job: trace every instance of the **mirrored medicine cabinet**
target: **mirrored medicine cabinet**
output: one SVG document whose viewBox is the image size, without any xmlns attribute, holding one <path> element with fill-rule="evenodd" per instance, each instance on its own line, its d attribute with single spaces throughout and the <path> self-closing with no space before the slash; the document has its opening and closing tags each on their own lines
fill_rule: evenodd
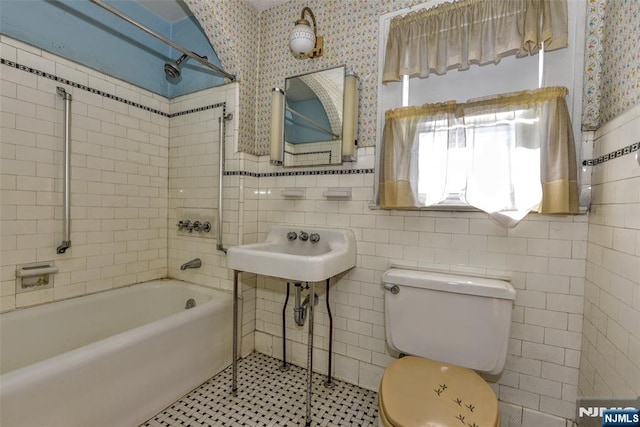
<svg viewBox="0 0 640 427">
<path fill-rule="evenodd" d="M 316 166 L 341 164 L 343 160 L 348 161 L 353 155 L 353 150 L 346 150 L 348 155 L 344 157 L 343 141 L 346 137 L 352 147 L 355 142 L 355 123 L 357 123 L 357 114 L 354 110 L 357 105 L 357 83 L 354 90 L 349 90 L 345 97 L 345 65 L 337 67 L 285 78 L 283 105 L 277 108 L 278 115 L 272 110 L 272 126 L 281 127 L 282 133 L 274 138 L 272 133 L 272 145 L 280 143 L 276 150 L 284 167 Z M 349 122 L 345 126 L 345 119 Z"/>
</svg>

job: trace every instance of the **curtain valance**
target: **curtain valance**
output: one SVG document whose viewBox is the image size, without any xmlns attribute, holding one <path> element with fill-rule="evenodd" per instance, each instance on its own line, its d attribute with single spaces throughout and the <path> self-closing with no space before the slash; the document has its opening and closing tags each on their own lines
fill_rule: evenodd
<svg viewBox="0 0 640 427">
<path fill-rule="evenodd" d="M 565 47 L 568 43 L 568 16 L 566 0 L 464 0 L 456 2 L 447 3 L 392 19 L 388 36 L 382 82 L 400 81 L 402 75 L 425 78 L 432 72 L 443 74 L 452 69 L 468 69 L 470 64 L 498 63 L 502 57 L 514 54 L 519 57 L 536 53 L 543 42 L 545 50 L 549 51 Z"/>
<path fill-rule="evenodd" d="M 550 87 L 535 90 L 496 95 L 477 99 L 464 103 L 449 102 L 400 108 L 386 112 L 380 160 L 378 195 L 379 207 L 389 209 L 413 209 L 442 204 L 454 196 L 462 203 L 483 210 L 505 226 L 514 226 L 530 211 L 551 214 L 575 214 L 579 212 L 576 155 L 571 123 L 565 98 L 568 92 L 564 87 Z"/>
</svg>

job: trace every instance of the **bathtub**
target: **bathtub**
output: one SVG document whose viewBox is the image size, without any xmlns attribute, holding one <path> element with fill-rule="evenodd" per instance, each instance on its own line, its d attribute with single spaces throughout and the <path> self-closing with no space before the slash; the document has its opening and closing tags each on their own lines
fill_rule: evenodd
<svg viewBox="0 0 640 427">
<path fill-rule="evenodd" d="M 76 426 L 133 427 L 145 421 L 229 365 L 232 358 L 232 295 L 171 279 L 154 281 L 26 309 L 22 309 L 0 314 L 0 426 L 5 427 L 72 427 Z M 188 299 L 196 300 L 195 308 L 184 309 Z"/>
</svg>

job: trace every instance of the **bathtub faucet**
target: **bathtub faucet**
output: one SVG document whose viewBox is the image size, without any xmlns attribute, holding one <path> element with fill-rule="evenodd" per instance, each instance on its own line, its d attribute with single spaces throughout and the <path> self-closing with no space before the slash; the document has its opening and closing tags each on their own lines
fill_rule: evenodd
<svg viewBox="0 0 640 427">
<path fill-rule="evenodd" d="M 195 258 L 185 263 L 180 266 L 180 270 L 185 270 L 189 268 L 200 268 L 202 263 L 200 258 Z"/>
</svg>

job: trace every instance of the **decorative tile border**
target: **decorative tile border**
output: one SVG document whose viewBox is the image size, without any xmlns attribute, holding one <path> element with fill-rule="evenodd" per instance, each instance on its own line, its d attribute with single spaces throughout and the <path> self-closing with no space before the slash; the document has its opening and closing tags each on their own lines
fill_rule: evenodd
<svg viewBox="0 0 640 427">
<path fill-rule="evenodd" d="M 593 166 L 598 165 L 607 161 L 638 151 L 640 148 L 640 142 L 637 142 L 626 147 L 622 148 L 610 153 L 606 154 L 594 159 L 584 160 L 582 163 L 583 166 Z"/>
<path fill-rule="evenodd" d="M 126 104 L 164 117 L 170 118 L 221 107 L 223 108 L 223 114 L 225 114 L 226 106 L 225 102 L 205 106 L 179 112 L 171 114 L 137 103 L 118 96 L 68 80 L 49 73 L 44 72 L 38 69 L 29 67 L 0 57 L 0 64 L 4 65 L 61 83 L 76 88 Z"/>
<path fill-rule="evenodd" d="M 98 95 L 138 108 L 160 115 L 164 117 L 171 118 L 193 113 L 204 111 L 216 108 L 222 108 L 224 116 L 226 113 L 226 102 L 213 104 L 170 114 L 126 99 L 121 97 L 62 78 L 55 75 L 2 58 L 0 58 L 0 64 L 15 68 L 22 71 L 27 72 Z M 247 176 L 260 178 L 265 177 L 298 176 L 325 175 L 337 175 L 366 174 L 375 173 L 373 168 L 366 169 L 353 169 L 290 171 L 263 173 L 256 173 L 244 171 L 224 171 L 224 176 Z"/>
<path fill-rule="evenodd" d="M 246 176 L 258 178 L 271 177 L 298 176 L 325 175 L 340 175 L 363 174 L 370 174 L 374 173 L 374 168 L 368 168 L 366 169 L 356 169 L 334 170 L 317 170 L 295 171 L 270 172 L 264 173 L 259 173 L 243 171 L 225 171 L 223 176 Z"/>
</svg>

